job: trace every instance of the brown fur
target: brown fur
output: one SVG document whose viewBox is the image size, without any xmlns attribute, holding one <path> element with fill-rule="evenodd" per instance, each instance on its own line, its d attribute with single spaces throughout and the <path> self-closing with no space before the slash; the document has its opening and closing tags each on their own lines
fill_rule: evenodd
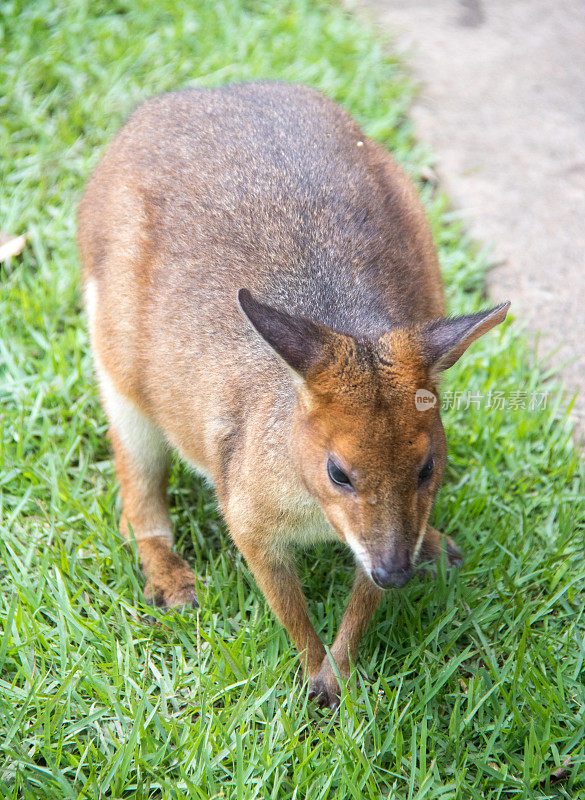
<svg viewBox="0 0 585 800">
<path fill-rule="evenodd" d="M 361 636 L 383 592 L 369 577 L 379 567 L 407 579 L 443 470 L 447 448 L 438 406 L 418 412 L 413 401 L 417 388 L 437 392 L 438 373 L 476 337 L 504 318 L 505 308 L 461 320 L 457 329 L 444 319 L 443 289 L 430 230 L 410 181 L 382 147 L 366 138 L 346 112 L 313 90 L 284 84 L 263 83 L 167 94 L 141 105 L 117 135 L 89 182 L 79 210 L 79 241 L 85 282 L 98 290 L 91 342 L 103 377 L 187 459 L 212 479 L 232 538 L 244 555 L 270 605 L 293 639 L 319 701 L 335 706 L 339 691 L 332 667 L 310 621 L 291 557 L 293 547 L 336 536 L 362 550 L 370 567 L 359 565 L 350 602 L 331 652 L 341 676 L 347 677 Z M 195 575 L 173 551 L 166 500 L 167 464 L 162 456 L 154 465 L 138 463 L 114 413 L 109 413 L 117 469 L 124 503 L 123 534 L 134 534 L 147 578 L 147 597 L 164 606 L 196 603 Z M 325 466 L 331 454 L 353 480 L 355 492 L 332 485 Z M 434 560 L 441 552 L 441 535 L 427 527 L 420 554 Z M 431 479 L 420 488 L 416 479 L 431 454 L 435 464 Z M 447 560 L 455 564 L 461 554 L 448 539 Z"/>
</svg>

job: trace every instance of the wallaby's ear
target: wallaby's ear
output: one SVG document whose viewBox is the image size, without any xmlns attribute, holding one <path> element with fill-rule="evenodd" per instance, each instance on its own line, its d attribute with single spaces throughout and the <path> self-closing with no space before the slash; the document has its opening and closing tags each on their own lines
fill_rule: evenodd
<svg viewBox="0 0 585 800">
<path fill-rule="evenodd" d="M 240 308 L 257 332 L 296 373 L 304 378 L 309 370 L 325 357 L 328 338 L 332 335 L 328 328 L 301 317 L 297 317 L 271 307 L 255 299 L 248 290 L 243 288 L 238 291 L 237 297 Z"/>
<path fill-rule="evenodd" d="M 484 311 L 459 317 L 440 319 L 429 324 L 422 329 L 422 336 L 425 359 L 432 372 L 438 373 L 454 365 L 471 343 L 497 325 L 504 321 L 510 306 L 509 301 L 494 308 Z"/>
</svg>

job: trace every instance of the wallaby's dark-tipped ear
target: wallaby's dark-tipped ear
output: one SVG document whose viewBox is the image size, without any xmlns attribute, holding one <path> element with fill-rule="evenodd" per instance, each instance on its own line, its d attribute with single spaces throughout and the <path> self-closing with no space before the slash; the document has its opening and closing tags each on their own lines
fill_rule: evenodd
<svg viewBox="0 0 585 800">
<path fill-rule="evenodd" d="M 511 302 L 506 302 L 496 307 L 485 311 L 459 317 L 440 319 L 424 327 L 422 331 L 423 344 L 426 362 L 433 372 L 440 372 L 454 365 L 471 343 L 497 325 L 504 321 Z"/>
<path fill-rule="evenodd" d="M 247 289 L 239 289 L 237 296 L 239 306 L 247 318 L 258 333 L 294 371 L 302 377 L 306 376 L 307 372 L 324 357 L 329 332 L 327 328 L 302 317 L 297 317 L 271 307 L 255 299 Z"/>
</svg>

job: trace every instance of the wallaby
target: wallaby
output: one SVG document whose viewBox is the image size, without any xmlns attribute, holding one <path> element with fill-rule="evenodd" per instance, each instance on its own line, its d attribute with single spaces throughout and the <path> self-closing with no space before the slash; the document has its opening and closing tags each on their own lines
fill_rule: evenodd
<svg viewBox="0 0 585 800">
<path fill-rule="evenodd" d="M 445 318 L 444 295 L 432 236 L 412 183 L 383 148 L 367 137 L 342 108 L 312 89 L 282 83 L 262 82 L 163 94 L 142 104 L 120 130 L 89 182 L 79 209 L 79 242 L 92 347 L 101 396 L 108 419 L 123 502 L 122 534 L 136 541 L 146 579 L 145 598 L 160 607 L 197 606 L 197 577 L 174 551 L 166 494 L 170 450 L 174 449 L 212 483 L 231 536 L 300 654 L 312 699 L 335 708 L 340 691 L 334 668 L 346 680 L 360 639 L 386 587 L 406 585 L 417 561 L 439 559 L 443 545 L 448 567 L 462 561 L 457 545 L 426 524 L 447 457 L 437 386 L 441 372 L 455 363 L 471 342 L 504 320 L 509 304 L 458 318 Z M 312 625 L 294 566 L 294 549 L 337 538 L 352 548 L 357 565 L 351 597 L 329 658 Z"/>
</svg>

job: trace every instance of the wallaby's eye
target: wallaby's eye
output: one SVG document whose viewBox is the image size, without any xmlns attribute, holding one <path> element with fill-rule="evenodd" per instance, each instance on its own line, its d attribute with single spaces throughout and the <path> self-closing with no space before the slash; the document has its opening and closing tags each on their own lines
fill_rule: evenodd
<svg viewBox="0 0 585 800">
<path fill-rule="evenodd" d="M 336 485 L 352 488 L 351 482 L 348 476 L 330 459 L 327 460 L 327 472 L 330 479 Z"/>
<path fill-rule="evenodd" d="M 434 467 L 434 460 L 431 456 L 419 472 L 418 479 L 418 486 L 420 487 L 427 482 L 431 477 L 433 473 Z"/>
</svg>

